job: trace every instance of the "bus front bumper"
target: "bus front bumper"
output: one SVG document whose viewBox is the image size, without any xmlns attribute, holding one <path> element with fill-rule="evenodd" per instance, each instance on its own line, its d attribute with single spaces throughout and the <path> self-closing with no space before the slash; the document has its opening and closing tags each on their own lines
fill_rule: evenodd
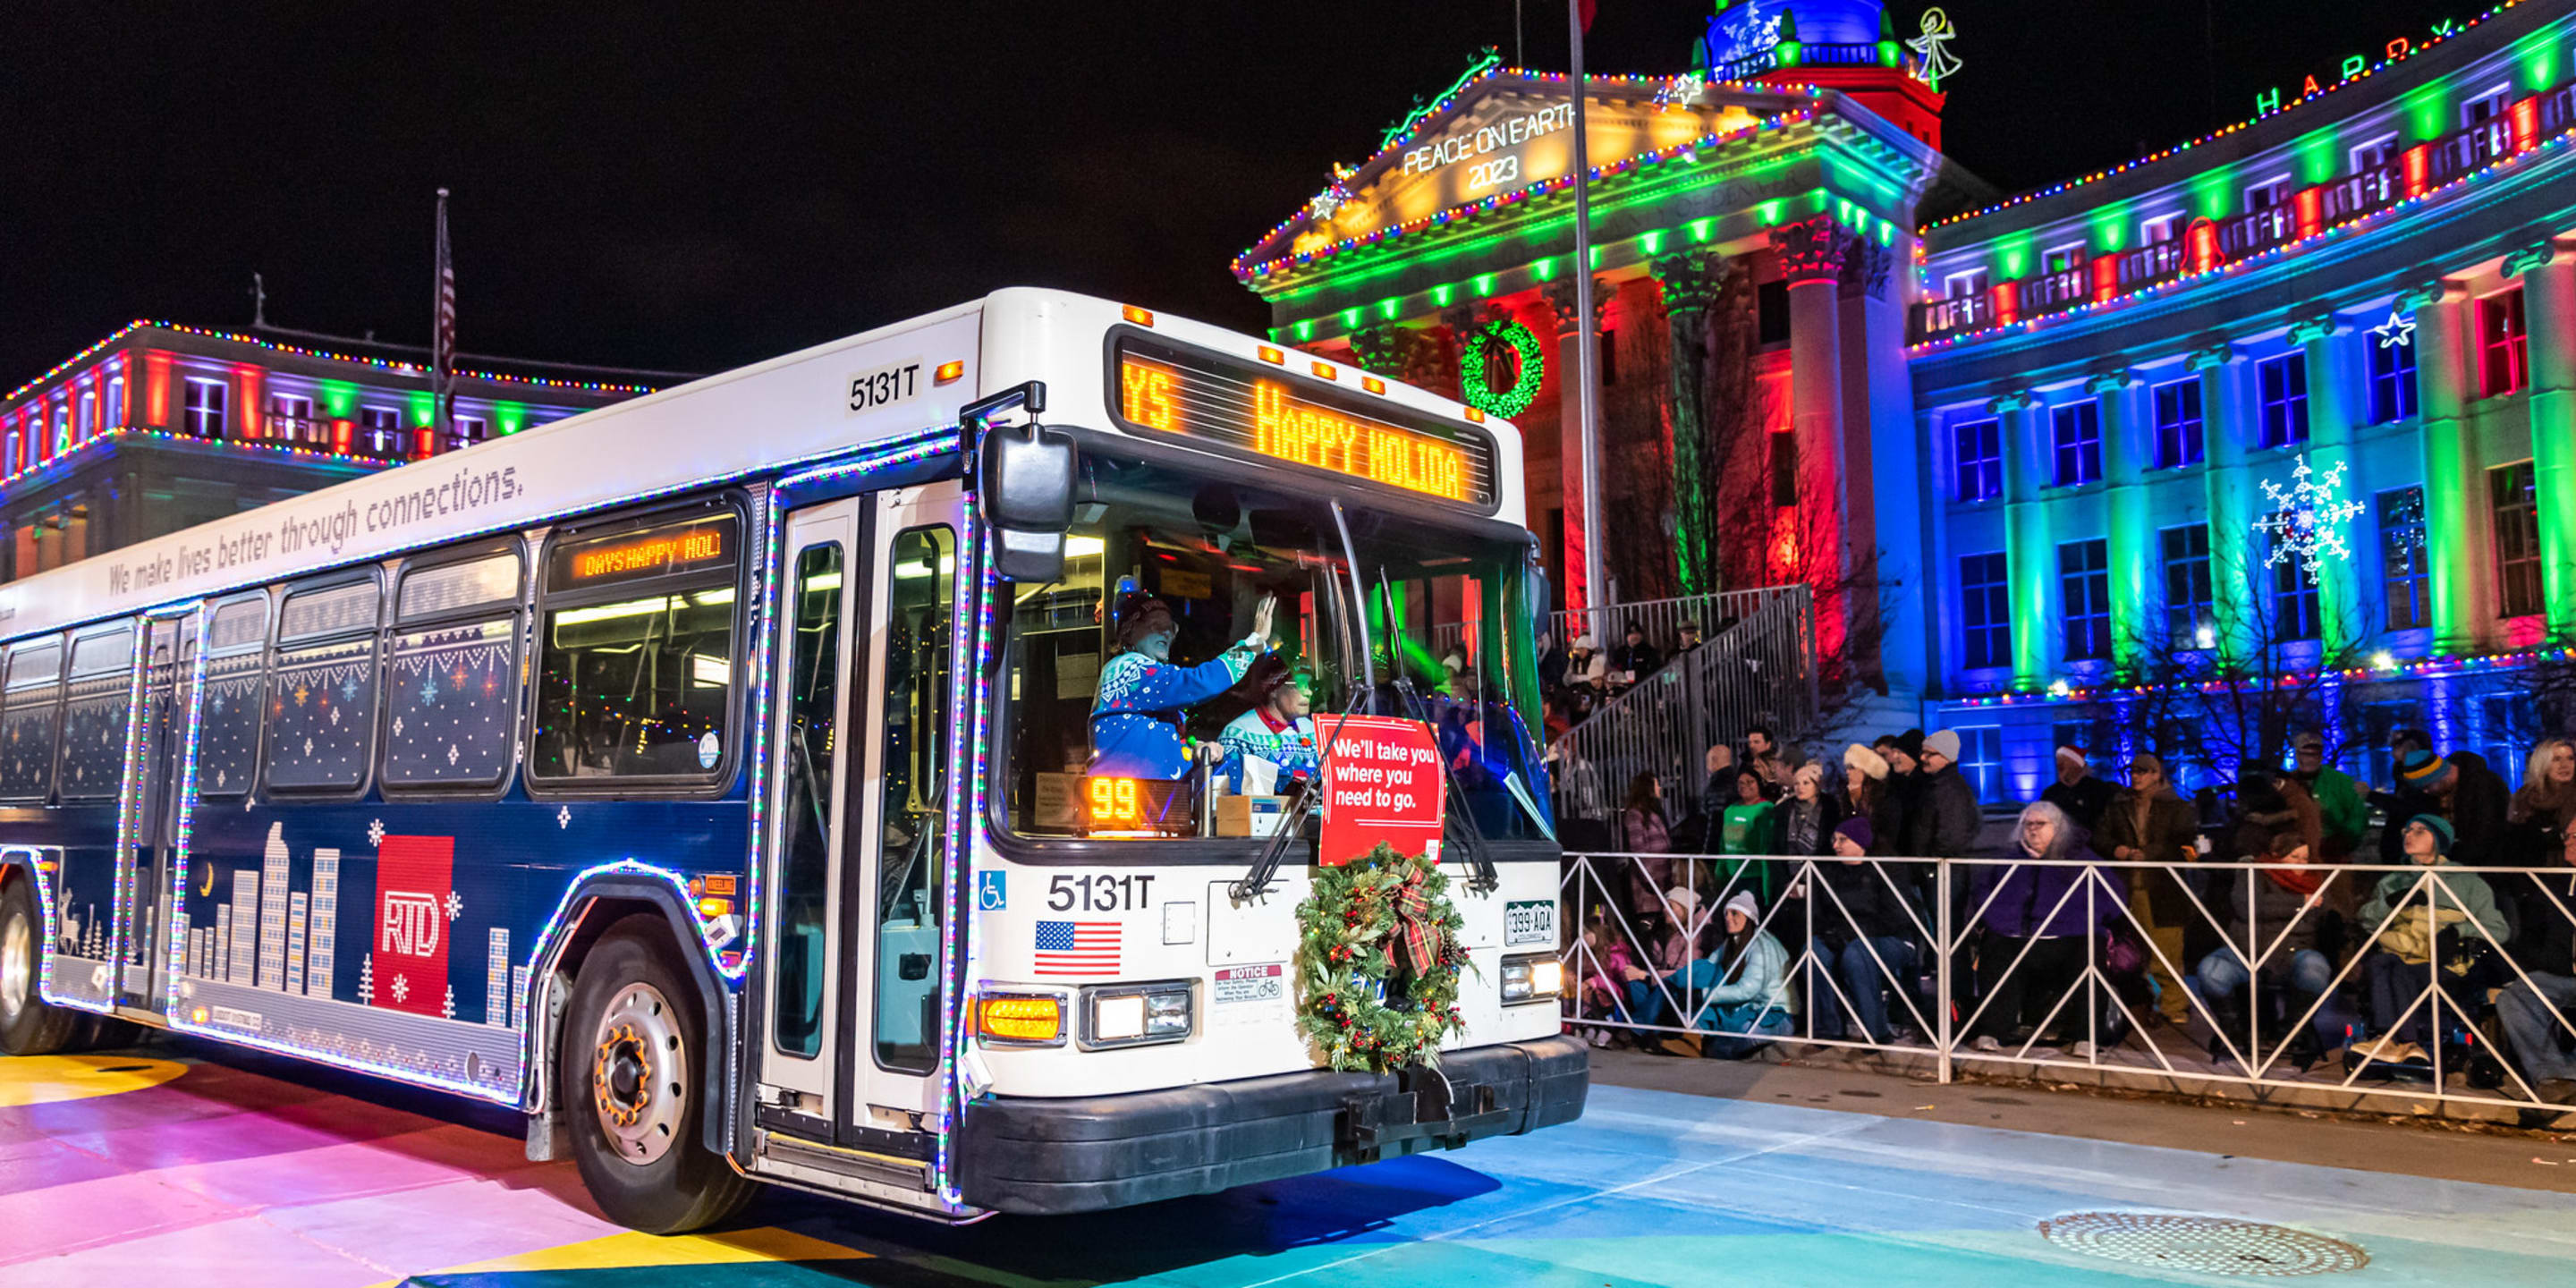
<svg viewBox="0 0 2576 1288">
<path fill-rule="evenodd" d="M 990 1096 L 967 1106 L 960 1148 L 963 1198 L 976 1207 L 1021 1214 L 1061 1214 L 1121 1207 L 1464 1144 L 1481 1137 L 1523 1133 L 1578 1118 L 1588 1091 L 1588 1049 L 1580 1039 L 1563 1036 L 1444 1052 L 1437 1073 L 1416 1069 L 1381 1075 L 1316 1070 L 1138 1093 L 1066 1099 Z"/>
</svg>

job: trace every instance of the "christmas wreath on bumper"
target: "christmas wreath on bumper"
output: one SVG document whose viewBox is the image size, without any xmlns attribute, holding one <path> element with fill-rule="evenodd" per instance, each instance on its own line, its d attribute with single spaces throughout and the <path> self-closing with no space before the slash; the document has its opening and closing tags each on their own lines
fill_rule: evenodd
<svg viewBox="0 0 2576 1288">
<path fill-rule="evenodd" d="M 1426 855 L 1405 856 L 1384 843 L 1348 865 L 1323 868 L 1298 910 L 1299 1032 L 1322 1050 L 1333 1070 L 1383 1073 L 1413 1064 L 1434 1065 L 1443 1038 L 1465 1028 L 1457 1003 L 1461 969 L 1468 958 L 1457 937 L 1463 922 L 1445 894 L 1446 878 Z"/>
</svg>

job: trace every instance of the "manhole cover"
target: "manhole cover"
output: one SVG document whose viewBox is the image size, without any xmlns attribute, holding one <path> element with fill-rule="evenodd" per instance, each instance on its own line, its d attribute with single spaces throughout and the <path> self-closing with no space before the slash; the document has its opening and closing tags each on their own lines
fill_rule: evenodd
<svg viewBox="0 0 2576 1288">
<path fill-rule="evenodd" d="M 2039 1235 L 2056 1246 L 2111 1260 L 2218 1275 L 2275 1277 L 2341 1273 L 2368 1265 L 2368 1253 L 2354 1244 L 2287 1227 L 2230 1218 L 2162 1213 L 2109 1211 L 2071 1213 L 2044 1220 L 2038 1226 Z"/>
</svg>

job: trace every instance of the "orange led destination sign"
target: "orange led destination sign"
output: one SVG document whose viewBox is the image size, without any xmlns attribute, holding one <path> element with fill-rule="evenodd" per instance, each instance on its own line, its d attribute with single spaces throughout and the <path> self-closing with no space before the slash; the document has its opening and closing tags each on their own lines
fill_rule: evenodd
<svg viewBox="0 0 2576 1288">
<path fill-rule="evenodd" d="M 660 529 L 633 538 L 573 549 L 569 553 L 569 578 L 575 584 L 632 579 L 683 571 L 727 557 L 726 525 Z"/>
<path fill-rule="evenodd" d="M 1196 355 L 1149 353 L 1130 343 L 1119 354 L 1119 409 L 1125 422 L 1145 429 L 1223 443 L 1268 457 L 1469 505 L 1486 505 L 1492 501 L 1492 450 L 1483 440 L 1462 433 L 1457 439 L 1394 424 L 1380 415 L 1323 401 L 1277 374 L 1256 368 L 1223 366 Z"/>
</svg>

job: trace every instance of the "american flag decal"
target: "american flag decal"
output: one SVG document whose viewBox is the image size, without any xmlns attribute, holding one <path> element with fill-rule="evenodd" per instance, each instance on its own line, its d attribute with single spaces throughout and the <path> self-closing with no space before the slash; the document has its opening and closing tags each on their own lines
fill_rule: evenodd
<svg viewBox="0 0 2576 1288">
<path fill-rule="evenodd" d="M 1114 921 L 1073 921 L 1041 920 L 1036 922 L 1034 972 L 1036 976 L 1093 976 L 1114 974 L 1120 970 L 1122 924 Z"/>
</svg>

